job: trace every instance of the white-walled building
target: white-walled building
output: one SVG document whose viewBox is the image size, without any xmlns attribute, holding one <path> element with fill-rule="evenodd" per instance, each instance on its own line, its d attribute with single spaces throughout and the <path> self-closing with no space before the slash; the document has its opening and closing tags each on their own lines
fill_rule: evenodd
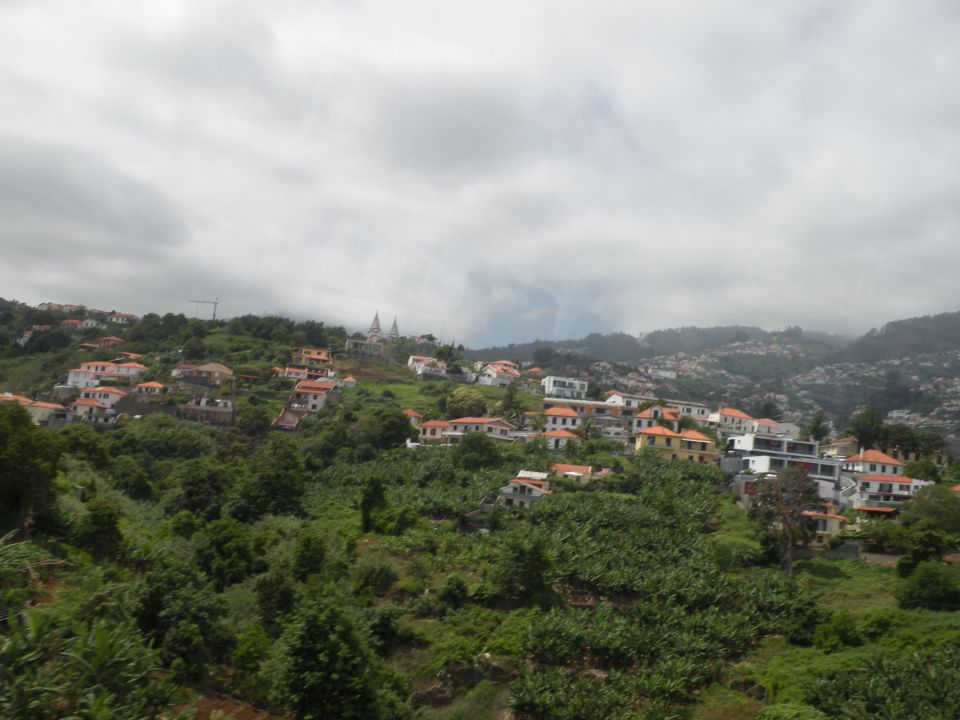
<svg viewBox="0 0 960 720">
<path fill-rule="evenodd" d="M 540 383 L 545 396 L 566 399 L 585 399 L 588 388 L 588 382 L 574 378 L 554 376 L 546 376 Z"/>
</svg>

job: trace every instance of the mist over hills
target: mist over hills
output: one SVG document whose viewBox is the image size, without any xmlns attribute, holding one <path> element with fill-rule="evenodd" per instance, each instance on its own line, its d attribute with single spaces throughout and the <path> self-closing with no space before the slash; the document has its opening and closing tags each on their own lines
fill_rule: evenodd
<svg viewBox="0 0 960 720">
<path fill-rule="evenodd" d="M 574 354 L 590 359 L 622 363 L 636 362 L 656 357 L 681 353 L 694 354 L 740 342 L 774 339 L 783 337 L 800 338 L 838 350 L 848 346 L 853 339 L 816 330 L 812 331 L 794 327 L 779 331 L 768 331 L 755 326 L 732 325 L 703 328 L 693 326 L 657 330 L 639 337 L 620 332 L 606 334 L 592 333 L 582 338 L 556 341 L 543 340 L 468 350 L 468 356 L 481 360 L 492 360 L 504 357 L 531 362 L 536 350 L 547 348 L 557 352 Z"/>
</svg>

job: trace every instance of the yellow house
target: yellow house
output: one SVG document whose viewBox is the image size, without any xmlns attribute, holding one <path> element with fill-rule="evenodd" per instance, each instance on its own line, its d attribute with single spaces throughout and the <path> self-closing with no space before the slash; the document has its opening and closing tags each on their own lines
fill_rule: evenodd
<svg viewBox="0 0 960 720">
<path fill-rule="evenodd" d="M 662 426 L 644 428 L 636 434 L 636 452 L 649 448 L 656 451 L 664 458 L 670 460 L 687 460 L 704 464 L 716 462 L 717 456 L 716 443 L 709 437 L 696 431 L 688 430 L 677 432 Z"/>
</svg>

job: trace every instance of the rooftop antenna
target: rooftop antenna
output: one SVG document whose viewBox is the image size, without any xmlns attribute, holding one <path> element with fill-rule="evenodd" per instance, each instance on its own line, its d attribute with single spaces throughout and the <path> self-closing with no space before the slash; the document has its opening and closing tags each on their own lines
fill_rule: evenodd
<svg viewBox="0 0 960 720">
<path fill-rule="evenodd" d="M 208 300 L 196 300 L 192 299 L 188 301 L 196 304 L 207 304 L 213 306 L 212 311 L 212 319 L 216 321 L 217 312 L 217 308 L 219 304 L 219 300 L 218 298 L 212 301 Z"/>
</svg>

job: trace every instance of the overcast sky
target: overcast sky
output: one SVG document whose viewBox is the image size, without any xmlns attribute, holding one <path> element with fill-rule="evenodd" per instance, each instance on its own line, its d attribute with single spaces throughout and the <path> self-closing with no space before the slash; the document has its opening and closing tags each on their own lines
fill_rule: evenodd
<svg viewBox="0 0 960 720">
<path fill-rule="evenodd" d="M 634 333 L 679 325 L 754 324 L 771 329 L 789 324 L 854 334 L 893 319 L 960 308 L 960 7 L 955 0 L 605 1 L 263 1 L 1 0 L 0 10 L 0 296 L 36 304 L 48 300 L 136 312 L 196 312 L 188 299 L 221 299 L 221 314 L 278 312 L 365 327 L 378 308 L 385 326 L 398 314 L 401 332 L 428 332 L 472 346 L 618 330 Z"/>
</svg>

